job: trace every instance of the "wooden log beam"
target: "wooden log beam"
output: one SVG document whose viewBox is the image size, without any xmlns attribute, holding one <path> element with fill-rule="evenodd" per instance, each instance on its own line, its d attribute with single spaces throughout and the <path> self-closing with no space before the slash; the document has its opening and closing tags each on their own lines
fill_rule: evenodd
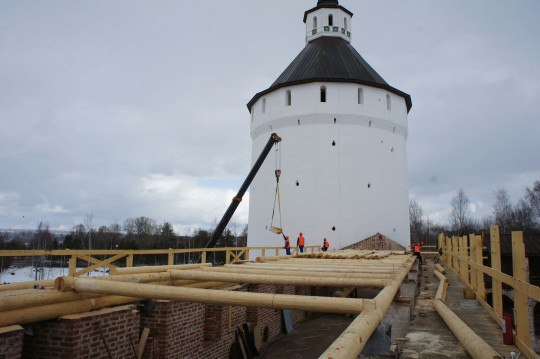
<svg viewBox="0 0 540 359">
<path fill-rule="evenodd" d="M 449 308 L 444 303 L 446 296 L 446 289 L 448 285 L 448 281 L 446 277 L 436 270 L 435 269 L 434 273 L 440 281 L 436 296 L 433 302 L 433 305 L 439 315 L 445 322 L 449 328 L 471 356 L 475 359 L 497 359 L 502 357 L 468 326 Z"/>
<path fill-rule="evenodd" d="M 351 286 L 362 287 L 383 287 L 389 284 L 389 280 L 385 279 L 355 278 L 323 277 L 304 277 L 277 275 L 261 274 L 252 274 L 211 272 L 200 270 L 170 270 L 171 279 L 180 279 L 210 281 L 219 281 L 231 283 L 266 284 L 286 285 L 309 286 L 320 286 L 343 287 Z"/>
<path fill-rule="evenodd" d="M 151 266 L 131 267 L 120 268 L 120 267 L 111 269 L 110 273 L 111 275 L 128 274 L 153 273 L 160 272 L 166 272 L 170 269 L 175 269 L 180 270 L 197 268 L 207 266 L 212 266 L 212 263 L 202 263 L 198 264 L 176 265 Z"/>
<path fill-rule="evenodd" d="M 440 273 L 445 274 L 446 274 L 446 270 L 439 264 L 436 264 L 435 267 L 435 269 L 439 271 Z"/>
<path fill-rule="evenodd" d="M 414 262 L 415 258 L 409 256 L 405 265 L 400 270 L 392 284 L 384 288 L 375 298 L 376 308 L 364 310 L 319 358 L 327 359 L 338 358 L 357 358 L 360 354 L 364 346 L 373 332 L 382 320 L 385 314 L 393 300 L 403 280 L 407 275 Z"/>
<path fill-rule="evenodd" d="M 31 323 L 53 319 L 66 315 L 82 313 L 105 307 L 125 304 L 142 300 L 142 298 L 117 296 L 104 296 L 69 302 L 65 302 L 34 307 L 25 308 L 3 312 L 0 316 L 0 327 L 10 325 Z M 117 283 L 109 282 L 114 285 Z M 147 285 L 153 287 L 157 286 Z"/>
<path fill-rule="evenodd" d="M 80 293 L 94 293 L 127 296 L 135 296 L 148 299 L 160 299 L 193 302 L 210 304 L 280 309 L 294 309 L 318 312 L 350 314 L 357 314 L 366 309 L 375 309 L 374 300 L 343 298 L 338 298 L 276 294 L 241 292 L 180 287 L 165 287 L 146 284 L 102 281 L 80 278 L 72 278 L 74 290 Z"/>
<path fill-rule="evenodd" d="M 55 280 L 53 279 L 51 280 L 44 280 L 34 281 L 22 282 L 6 284 L 1 284 L 0 287 L 0 292 L 5 291 L 19 290 L 28 289 L 33 289 L 37 286 L 46 288 L 50 288 L 54 287 L 54 284 Z"/>
<path fill-rule="evenodd" d="M 472 330 L 454 313 L 439 299 L 435 299 L 433 302 L 433 306 L 452 332 L 464 347 L 473 359 L 498 359 L 502 356 L 497 352 Z"/>
<path fill-rule="evenodd" d="M 300 269 L 319 270 L 324 271 L 328 269 L 333 270 L 364 272 L 369 272 L 373 273 L 377 272 L 392 273 L 397 272 L 400 267 L 401 269 L 403 261 L 397 265 L 381 266 L 355 265 L 341 265 L 338 263 L 291 263 L 287 262 L 271 263 L 249 263 L 238 265 L 233 265 L 234 266 L 243 266 L 255 268 L 268 268 L 277 269 L 286 268 L 290 269 L 295 268 L 292 270 Z M 229 265 L 225 265 L 226 268 L 232 265 Z"/>
<path fill-rule="evenodd" d="M 247 264 L 237 265 L 232 264 L 223 266 L 226 268 L 240 268 L 271 271 L 274 270 L 283 270 L 303 272 L 308 272 L 319 273 L 323 272 L 344 273 L 387 274 L 394 274 L 397 270 L 397 268 L 390 269 L 372 268 L 361 268 L 347 267 L 331 266 L 309 265 L 289 265 L 259 264 L 261 263 L 253 264 L 245 263 Z"/>
<path fill-rule="evenodd" d="M 232 267 L 222 267 L 202 268 L 201 270 L 205 272 L 237 273 L 254 274 L 263 274 L 272 275 L 291 276 L 314 277 L 352 278 L 361 278 L 384 279 L 392 279 L 394 274 L 388 273 L 377 273 L 355 272 L 346 272 L 324 271 L 312 271 L 282 270 L 274 269 L 276 270 L 261 269 L 243 268 L 243 266 L 234 266 Z"/>
</svg>

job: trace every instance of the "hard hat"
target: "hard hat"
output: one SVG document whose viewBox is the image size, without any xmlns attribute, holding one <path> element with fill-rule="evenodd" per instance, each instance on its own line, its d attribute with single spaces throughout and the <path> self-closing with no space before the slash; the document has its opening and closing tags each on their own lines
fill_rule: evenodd
<svg viewBox="0 0 540 359">
<path fill-rule="evenodd" d="M 303 235 L 301 231 L 300 234 L 301 237 Z"/>
<path fill-rule="evenodd" d="M 289 236 L 286 236 L 287 239 L 289 239 Z"/>
</svg>

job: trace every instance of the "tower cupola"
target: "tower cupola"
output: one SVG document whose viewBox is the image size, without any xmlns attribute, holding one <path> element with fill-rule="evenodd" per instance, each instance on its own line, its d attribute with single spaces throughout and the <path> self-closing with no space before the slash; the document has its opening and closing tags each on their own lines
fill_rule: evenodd
<svg viewBox="0 0 540 359">
<path fill-rule="evenodd" d="M 319 0 L 316 7 L 306 11 L 304 15 L 304 22 L 306 25 L 306 43 L 321 37 L 339 37 L 349 42 L 351 41 L 351 20 L 353 13 L 341 6 L 339 4 L 338 0 Z"/>
</svg>

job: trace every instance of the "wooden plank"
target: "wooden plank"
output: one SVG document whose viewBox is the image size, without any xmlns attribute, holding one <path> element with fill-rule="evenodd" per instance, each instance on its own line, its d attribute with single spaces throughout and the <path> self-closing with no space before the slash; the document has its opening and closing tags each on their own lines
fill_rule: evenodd
<svg viewBox="0 0 540 359">
<path fill-rule="evenodd" d="M 452 268 L 452 242 L 450 237 L 446 237 L 446 265 L 451 268 Z"/>
<path fill-rule="evenodd" d="M 516 338 L 516 345 L 519 349 L 526 357 L 528 359 L 540 359 L 540 357 L 537 353 L 524 343 L 523 342 L 520 338 Z"/>
<path fill-rule="evenodd" d="M 76 272 L 76 263 L 77 257 L 76 255 L 72 255 L 69 260 L 69 272 L 68 272 L 70 276 L 74 276 Z"/>
<path fill-rule="evenodd" d="M 467 236 L 463 236 L 463 247 L 464 267 L 464 273 L 463 277 L 465 281 L 465 283 L 470 284 L 470 272 L 468 263 L 469 257 L 469 253 L 468 238 Z"/>
<path fill-rule="evenodd" d="M 169 248 L 168 259 L 168 265 L 174 265 L 174 252 L 172 252 L 172 248 Z"/>
<path fill-rule="evenodd" d="M 492 225 L 490 228 L 491 257 L 491 268 L 501 273 L 501 265 L 500 242 L 500 231 L 498 225 Z M 503 315 L 502 287 L 502 283 L 498 278 L 492 277 L 492 296 L 493 308 L 500 319 Z"/>
<path fill-rule="evenodd" d="M 457 236 L 453 236 L 452 239 L 452 252 L 453 256 L 452 269 L 453 267 L 455 273 L 458 274 L 459 274 L 459 268 L 458 253 L 459 247 L 458 249 L 459 243 L 458 238 Z"/>
<path fill-rule="evenodd" d="M 482 237 L 479 235 L 473 235 L 472 237 L 475 242 L 476 258 L 477 264 L 483 265 L 483 252 Z M 484 278 L 484 274 L 481 270 L 477 270 L 477 292 L 480 297 L 484 300 L 486 300 L 486 294 Z"/>
<path fill-rule="evenodd" d="M 139 341 L 138 349 L 138 353 L 137 358 L 140 359 L 142 358 L 147 340 L 150 332 L 150 328 L 144 328 Z"/>
<path fill-rule="evenodd" d="M 519 288 L 514 288 L 514 308 L 516 312 L 516 337 L 520 339 L 526 346 L 530 347 L 530 337 L 528 315 L 528 304 L 527 295 Z M 520 230 L 519 232 L 512 232 L 512 242 L 513 274 L 514 278 L 525 282 L 527 281 L 526 274 L 525 253 L 525 249 L 523 241 L 523 234 Z"/>
<path fill-rule="evenodd" d="M 477 264 L 476 255 L 477 254 L 476 247 L 476 243 L 474 240 L 474 236 L 472 233 L 469 237 L 470 248 L 469 253 L 470 259 L 470 263 L 472 263 Z M 476 266 L 471 266 L 470 277 L 470 283 L 473 289 L 473 290 L 477 291 L 477 274 L 478 270 Z"/>
<path fill-rule="evenodd" d="M 463 236 L 459 237 L 459 265 L 460 269 L 459 274 L 464 281 L 467 282 L 468 278 L 468 271 L 464 270 L 467 266 L 466 257 L 465 259 L 466 240 L 466 236 Z"/>
<path fill-rule="evenodd" d="M 73 276 L 80 276 L 90 272 L 94 270 L 95 269 L 102 267 L 108 267 L 111 269 L 118 268 L 115 266 L 109 264 L 125 256 L 125 254 L 119 254 L 117 255 L 109 258 L 103 261 L 100 261 L 94 258 L 89 257 L 84 255 L 82 256 L 78 256 L 79 258 L 96 263 L 97 264 L 95 264 L 77 272 L 75 272 Z"/>
</svg>

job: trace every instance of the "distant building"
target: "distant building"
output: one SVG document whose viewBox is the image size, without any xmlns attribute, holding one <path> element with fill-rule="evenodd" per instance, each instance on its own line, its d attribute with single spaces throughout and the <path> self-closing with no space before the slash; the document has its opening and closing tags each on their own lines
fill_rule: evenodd
<svg viewBox="0 0 540 359">
<path fill-rule="evenodd" d="M 274 170 L 278 167 L 282 171 L 280 179 L 282 222 L 283 231 L 294 239 L 303 231 L 307 245 L 322 244 L 323 238 L 327 238 L 332 248 L 343 248 L 379 233 L 405 247 L 409 244 L 408 184 L 407 151 L 408 122 L 407 115 L 412 105 L 409 95 L 391 86 L 368 64 L 350 44 L 352 33 L 351 21 L 353 14 L 336 1 L 318 0 L 317 6 L 305 12 L 306 46 L 270 87 L 256 94 L 247 105 L 251 114 L 252 162 L 256 160 L 271 134 L 275 132 L 283 139 L 275 159 L 271 153 L 251 185 L 250 193 L 248 241 L 249 246 L 282 245 L 282 238 L 269 231 L 274 204 L 276 181 Z"/>
</svg>

